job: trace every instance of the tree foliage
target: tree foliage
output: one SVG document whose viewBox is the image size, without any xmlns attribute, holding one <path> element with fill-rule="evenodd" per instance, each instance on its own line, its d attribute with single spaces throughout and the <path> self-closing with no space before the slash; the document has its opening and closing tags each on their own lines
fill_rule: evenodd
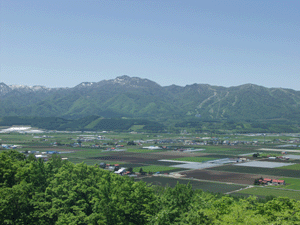
<svg viewBox="0 0 300 225">
<path fill-rule="evenodd" d="M 34 160 L 26 157 L 22 154 L 15 151 L 6 151 L 0 154 L 0 224 L 137 224 L 249 224 L 300 224 L 300 205 L 298 201 L 287 198 L 271 198 L 264 202 L 258 201 L 256 197 L 242 198 L 236 198 L 208 193 L 200 190 L 193 190 L 190 184 L 184 185 L 178 183 L 174 188 L 149 186 L 144 181 L 136 182 L 129 178 L 120 176 L 94 166 L 88 166 L 83 163 L 76 165 L 67 161 L 62 161 L 58 155 L 54 155 L 46 164 L 41 160 Z"/>
</svg>

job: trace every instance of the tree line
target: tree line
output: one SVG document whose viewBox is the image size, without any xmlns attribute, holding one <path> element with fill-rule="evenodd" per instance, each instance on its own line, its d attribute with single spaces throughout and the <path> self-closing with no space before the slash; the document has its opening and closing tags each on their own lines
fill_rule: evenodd
<svg viewBox="0 0 300 225">
<path fill-rule="evenodd" d="M 130 178 L 121 176 L 102 169 L 97 166 L 89 166 L 83 163 L 75 164 L 68 161 L 62 161 L 59 155 L 54 155 L 47 163 L 40 159 L 36 159 L 33 155 L 26 156 L 16 151 L 5 151 L 0 154 L 0 224 L 115 224 L 163 224 L 290 224 L 300 224 L 300 205 L 298 201 L 287 198 L 274 198 L 268 201 L 260 201 L 254 196 L 247 198 L 236 198 L 229 196 L 214 194 L 192 189 L 191 185 L 177 184 L 174 188 L 153 186 L 149 185 L 142 181 L 136 182 Z"/>
<path fill-rule="evenodd" d="M 151 121 L 146 119 L 131 119 L 109 118 L 103 118 L 99 116 L 89 116 L 82 118 L 73 120 L 56 117 L 27 117 L 9 116 L 0 118 L 0 126 L 26 125 L 29 125 L 33 127 L 37 127 L 41 129 L 53 130 L 57 130 L 78 131 L 100 131 L 104 130 L 111 131 L 129 131 L 132 126 L 137 125 L 142 125 L 140 131 L 147 132 L 163 132 L 166 126 L 161 123 L 155 121 Z"/>
</svg>

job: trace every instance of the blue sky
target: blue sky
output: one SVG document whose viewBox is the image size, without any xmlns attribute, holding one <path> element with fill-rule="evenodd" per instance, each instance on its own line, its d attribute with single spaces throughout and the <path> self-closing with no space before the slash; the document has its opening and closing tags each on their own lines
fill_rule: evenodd
<svg viewBox="0 0 300 225">
<path fill-rule="evenodd" d="M 163 86 L 174 84 L 182 86 L 195 83 L 202 83 L 227 87 L 251 83 L 269 87 L 280 87 L 300 90 L 300 1 L 282 0 L 247 1 L 239 0 L 179 0 L 71 0 L 34 0 L 1 0 L 0 11 L 1 16 L 0 57 L 1 68 L 0 81 L 7 84 L 42 85 L 49 87 L 72 87 L 82 82 L 96 82 L 106 79 L 113 79 L 118 76 L 125 75 L 150 79 Z"/>
</svg>

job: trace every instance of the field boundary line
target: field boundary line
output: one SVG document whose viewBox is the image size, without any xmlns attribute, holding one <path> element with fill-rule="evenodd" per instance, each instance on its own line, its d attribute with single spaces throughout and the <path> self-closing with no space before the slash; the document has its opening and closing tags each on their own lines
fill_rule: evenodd
<svg viewBox="0 0 300 225">
<path fill-rule="evenodd" d="M 202 169 L 205 170 L 215 171 L 224 172 L 232 173 L 243 174 L 251 174 L 256 175 L 252 173 L 248 173 L 234 172 L 230 171 L 216 170 L 210 170 L 210 168 L 206 168 L 208 169 Z M 300 179 L 299 177 L 290 177 L 279 175 L 281 176 L 277 175 L 273 175 L 261 174 L 259 173 L 258 175 L 266 176 L 271 177 L 282 177 L 291 178 Z M 214 168 L 216 167 L 211 167 Z"/>
<path fill-rule="evenodd" d="M 244 188 L 238 189 L 240 190 L 236 190 L 229 192 L 223 194 L 229 194 L 237 192 L 251 188 L 255 187 L 252 185 L 250 185 Z"/>
<path fill-rule="evenodd" d="M 265 151 L 271 151 L 284 152 L 282 151 L 289 152 L 296 152 L 300 153 L 300 150 L 296 150 L 284 149 L 277 149 L 265 148 L 261 148 L 256 150 Z"/>
<path fill-rule="evenodd" d="M 177 177 L 176 177 L 173 175 L 165 175 L 163 174 L 159 176 L 163 177 L 167 177 L 177 179 L 189 180 L 200 181 L 204 182 L 217 183 L 224 184 L 233 185 L 248 186 L 250 185 L 246 184 L 248 185 L 244 184 L 241 184 L 229 182 L 216 181 L 208 180 L 193 178 Z"/>
<path fill-rule="evenodd" d="M 282 190 L 291 191 L 300 192 L 300 190 L 290 189 L 281 188 L 269 187 L 264 187 L 267 188 L 271 189 Z M 260 187 L 259 185 L 258 187 Z M 261 188 L 263 188 L 262 186 Z"/>
<path fill-rule="evenodd" d="M 231 185 L 248 186 L 250 185 L 242 184 L 235 183 L 229 182 L 225 182 L 217 181 L 207 180 L 192 178 L 188 178 L 180 177 L 170 176 L 162 174 L 158 176 L 154 176 L 155 177 L 162 177 L 171 178 L 179 180 L 181 179 L 182 180 L 190 180 L 204 182 L 215 183 Z M 134 179 L 136 180 L 142 180 L 143 178 L 152 177 L 152 176 L 146 176 L 142 177 L 138 177 Z"/>
</svg>

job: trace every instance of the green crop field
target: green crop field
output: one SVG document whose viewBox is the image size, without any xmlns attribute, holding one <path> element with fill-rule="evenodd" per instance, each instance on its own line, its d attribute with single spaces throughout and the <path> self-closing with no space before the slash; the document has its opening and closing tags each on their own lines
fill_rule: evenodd
<svg viewBox="0 0 300 225">
<path fill-rule="evenodd" d="M 208 170 L 224 171 L 228 172 L 245 173 L 261 175 L 265 175 L 283 177 L 289 177 L 300 178 L 300 170 L 284 170 L 277 168 L 261 168 L 257 167 L 239 166 L 230 165 L 227 165 L 223 166 L 211 168 L 208 168 Z"/>
<path fill-rule="evenodd" d="M 293 165 L 281 167 L 280 168 L 280 169 L 293 170 L 300 170 L 300 164 L 295 164 Z"/>
<path fill-rule="evenodd" d="M 133 172 L 139 172 L 142 167 L 143 171 L 148 173 L 149 172 L 164 172 L 176 170 L 179 168 L 173 167 L 163 166 L 155 165 L 151 165 L 149 166 L 141 167 L 137 167 L 133 168 Z"/>
<path fill-rule="evenodd" d="M 148 183 L 152 183 L 153 185 L 166 186 L 174 187 L 177 183 L 178 182 L 182 184 L 186 184 L 190 183 L 191 184 L 193 189 L 203 189 L 201 190 L 217 193 L 225 193 L 240 189 L 240 188 L 245 187 L 241 185 L 229 184 L 210 182 L 199 181 L 184 179 L 178 179 L 166 177 L 158 177 L 154 176 L 152 177 L 143 178 L 142 180 Z"/>
<path fill-rule="evenodd" d="M 164 151 L 165 150 L 156 150 L 144 149 L 130 148 L 129 148 L 125 151 L 135 153 L 152 153 Z"/>
<path fill-rule="evenodd" d="M 280 153 L 272 152 L 268 152 L 266 153 L 259 153 L 259 158 L 275 157 L 278 157 L 283 155 Z"/>
<path fill-rule="evenodd" d="M 93 165 L 97 164 L 98 165 L 103 162 L 105 162 L 107 164 L 112 164 L 110 165 L 119 164 L 123 164 L 126 162 L 114 161 L 106 161 L 94 159 L 78 158 L 68 158 L 68 160 L 76 164 L 78 163 L 82 163 L 83 162 L 87 164 L 88 165 Z"/>
<path fill-rule="evenodd" d="M 132 167 L 130 168 L 139 167 L 145 168 L 143 167 L 149 166 L 142 163 L 125 163 L 121 165 L 123 166 L 122 167 L 129 168 Z M 147 172 L 149 171 L 144 171 Z"/>
<path fill-rule="evenodd" d="M 135 131 L 142 130 L 145 125 L 134 125 L 130 127 L 129 130 Z"/>
<path fill-rule="evenodd" d="M 181 158 L 176 158 L 171 160 L 183 161 L 198 162 L 203 162 L 213 160 L 218 159 L 220 158 L 206 157 L 185 157 Z"/>
<path fill-rule="evenodd" d="M 82 163 L 82 162 L 87 164 L 88 165 L 92 165 L 99 164 L 97 160 L 80 159 L 73 158 L 68 160 L 71 161 L 71 162 L 76 164 L 81 163 Z"/>
<path fill-rule="evenodd" d="M 67 153 L 62 153 L 60 154 L 62 158 L 63 157 L 68 158 L 68 160 L 74 163 L 79 163 L 84 162 L 89 165 L 99 164 L 100 162 L 104 162 L 108 163 L 108 161 L 106 161 L 98 159 L 96 158 L 99 157 L 109 156 L 112 154 L 109 152 L 102 152 L 102 150 L 96 149 L 90 149 L 78 150 L 74 151 L 74 147 L 71 151 L 73 150 L 73 152 Z M 117 162 L 117 164 L 120 164 L 122 162 Z"/>
<path fill-rule="evenodd" d="M 268 196 L 272 195 L 278 197 L 288 197 L 293 199 L 300 200 L 300 191 L 294 191 L 279 189 L 270 188 L 266 187 L 252 187 L 254 188 L 250 188 L 237 192 L 237 193 L 253 195 L 264 196 Z"/>
<path fill-rule="evenodd" d="M 282 177 L 278 179 L 283 180 L 285 180 L 286 185 L 280 185 L 276 186 L 276 188 L 287 189 L 300 190 L 300 179 L 294 178 L 292 178 Z"/>
<path fill-rule="evenodd" d="M 262 155 L 273 155 L 271 154 L 282 155 L 277 152 L 271 151 L 259 151 L 257 147 L 249 146 L 245 145 L 247 146 L 233 146 L 229 147 L 225 146 L 204 146 L 205 151 L 202 151 L 202 153 L 221 154 L 227 155 L 229 156 L 233 156 L 242 154 L 255 153 L 259 152 Z"/>
<path fill-rule="evenodd" d="M 182 164 L 183 163 L 175 162 L 170 162 L 162 161 L 153 160 L 149 161 L 144 162 L 144 164 L 151 165 L 167 166 L 178 165 Z"/>
<path fill-rule="evenodd" d="M 84 150 L 78 151 L 74 151 L 70 153 L 63 153 L 61 154 L 63 157 L 76 158 L 80 157 L 83 158 L 97 157 L 106 156 L 110 155 L 110 152 L 102 152 L 102 150 L 96 149 L 86 149 Z"/>
<path fill-rule="evenodd" d="M 202 151 L 202 153 L 218 154 L 229 155 L 229 156 L 243 154 L 251 153 L 256 152 L 255 148 L 254 148 L 251 146 L 246 146 L 232 147 L 214 146 L 205 146 L 205 151 Z"/>
</svg>

